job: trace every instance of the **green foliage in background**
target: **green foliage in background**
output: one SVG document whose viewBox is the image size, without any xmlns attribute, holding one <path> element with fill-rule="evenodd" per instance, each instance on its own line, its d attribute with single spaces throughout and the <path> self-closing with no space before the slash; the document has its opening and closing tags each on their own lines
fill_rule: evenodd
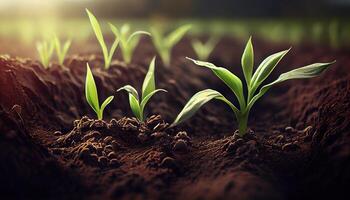
<svg viewBox="0 0 350 200">
<path fill-rule="evenodd" d="M 250 38 L 247 43 L 241 59 L 241 62 L 247 88 L 248 97 L 245 97 L 242 82 L 238 77 L 225 68 L 216 66 L 212 63 L 195 60 L 188 58 L 190 60 L 194 62 L 194 64 L 211 69 L 215 75 L 221 79 L 231 90 L 238 100 L 239 107 L 237 107 L 223 96 L 221 93 L 211 89 L 204 90 L 199 92 L 192 97 L 184 107 L 171 126 L 174 126 L 186 120 L 195 114 L 196 111 L 204 104 L 213 99 L 221 100 L 229 105 L 236 117 L 238 124 L 239 135 L 242 136 L 246 134 L 248 126 L 248 119 L 250 111 L 255 102 L 260 98 L 273 86 L 284 81 L 292 79 L 296 79 L 311 78 L 319 75 L 333 63 L 316 63 L 289 71 L 280 75 L 278 79 L 270 83 L 260 87 L 264 80 L 268 77 L 280 61 L 289 51 L 290 49 L 276 53 L 264 59 L 254 72 L 254 55 L 253 46 Z M 255 92 L 260 88 L 259 92 Z"/>
<path fill-rule="evenodd" d="M 217 37 L 211 37 L 208 41 L 203 43 L 198 39 L 193 39 L 191 43 L 194 51 L 195 51 L 196 54 L 198 59 L 200 60 L 207 61 L 211 53 L 214 49 L 218 43 L 219 42 L 219 38 Z"/>
<path fill-rule="evenodd" d="M 158 28 L 152 27 L 151 30 L 152 38 L 154 45 L 158 52 L 162 60 L 164 65 L 168 67 L 170 66 L 171 58 L 171 52 L 173 48 L 184 36 L 190 29 L 192 25 L 183 25 L 173 31 L 167 35 L 165 36 L 162 30 Z"/>
<path fill-rule="evenodd" d="M 155 84 L 155 73 L 154 75 L 155 67 L 155 57 L 154 57 L 151 62 L 149 66 L 149 68 L 144 80 L 142 87 L 142 95 L 141 100 L 138 93 L 136 89 L 130 85 L 126 85 L 117 90 L 118 92 L 122 90 L 124 90 L 128 92 L 129 96 L 129 101 L 131 109 L 133 113 L 138 120 L 143 121 L 145 116 L 144 115 L 144 110 L 146 105 L 152 96 L 158 92 L 166 92 L 166 90 L 162 89 L 156 89 Z"/>
<path fill-rule="evenodd" d="M 112 25 L 114 24 L 109 23 L 111 29 L 114 34 L 115 34 L 116 38 L 119 38 L 120 42 L 120 47 L 122 51 L 122 55 L 125 63 L 129 64 L 131 62 L 133 53 L 136 47 L 139 42 L 141 35 L 149 35 L 150 37 L 150 33 L 143 31 L 138 31 L 131 33 L 130 30 L 130 25 L 128 24 L 124 24 L 119 31 L 116 26 Z"/>
<path fill-rule="evenodd" d="M 114 96 L 110 96 L 103 102 L 101 106 L 100 107 L 98 94 L 97 90 L 93 75 L 90 68 L 88 62 L 87 64 L 87 71 L 85 85 L 85 96 L 88 103 L 97 115 L 98 119 L 101 120 L 103 119 L 103 113 L 106 106 L 110 103 L 111 103 L 114 98 Z"/>
<path fill-rule="evenodd" d="M 120 40 L 116 37 L 109 51 L 105 42 L 103 34 L 100 26 L 99 23 L 94 15 L 87 9 L 86 10 L 86 11 L 89 17 L 91 25 L 93 29 L 97 39 L 101 47 L 104 58 L 105 64 L 105 69 L 108 69 L 110 66 L 112 59 L 114 53 L 118 45 L 119 41 Z"/>
<path fill-rule="evenodd" d="M 54 37 L 54 42 L 57 56 L 58 60 L 58 62 L 61 66 L 62 64 L 63 66 L 64 60 L 69 49 L 71 45 L 71 40 L 67 40 L 63 45 L 62 47 L 61 42 L 57 36 Z"/>
<path fill-rule="evenodd" d="M 47 41 L 42 41 L 37 43 L 36 46 L 37 51 L 39 55 L 40 60 L 42 64 L 45 69 L 49 68 L 50 61 L 52 57 L 54 51 L 55 45 L 55 43 L 51 40 Z"/>
</svg>

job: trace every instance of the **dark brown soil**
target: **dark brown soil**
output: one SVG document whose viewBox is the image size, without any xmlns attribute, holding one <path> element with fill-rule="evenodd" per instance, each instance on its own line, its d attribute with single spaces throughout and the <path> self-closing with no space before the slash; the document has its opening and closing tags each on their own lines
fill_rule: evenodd
<svg viewBox="0 0 350 200">
<path fill-rule="evenodd" d="M 155 52 L 149 40 L 143 40 L 135 53 L 133 64 L 126 65 L 116 59 L 109 70 L 104 70 L 102 57 L 98 54 L 69 57 L 65 62 L 65 67 L 54 64 L 46 71 L 35 61 L 4 56 L 0 57 L 0 199 L 7 199 L 255 199 L 348 199 L 350 195 L 347 189 L 350 178 L 350 99 L 349 50 L 331 51 L 327 48 L 304 45 L 296 48 L 280 64 L 269 80 L 276 78 L 279 73 L 314 62 L 324 62 L 337 59 L 337 63 L 320 77 L 309 80 L 289 81 L 273 88 L 253 109 L 249 124 L 252 131 L 243 138 L 234 137 L 236 123 L 228 108 L 220 102 L 211 102 L 203 107 L 191 120 L 175 128 L 167 128 L 188 99 L 199 90 L 207 88 L 217 89 L 230 98 L 234 99 L 228 88 L 208 70 L 196 67 L 185 60 L 184 56 L 195 57 L 187 38 L 174 49 L 172 66 L 166 69 L 157 59 L 156 70 L 157 87 L 167 89 L 168 93 L 156 95 L 147 107 L 148 119 L 142 124 L 131 115 L 127 97 L 124 93 L 116 94 L 116 89 L 128 83 L 140 88 L 149 63 Z M 106 121 L 94 120 L 95 114 L 85 101 L 84 88 L 86 61 L 92 66 L 100 97 L 104 98 L 113 94 L 116 98 L 105 111 Z M 224 37 L 210 59 L 213 63 L 227 67 L 241 77 L 240 58 L 244 44 Z M 269 54 L 287 48 L 285 44 L 273 45 L 257 40 L 255 46 L 257 63 Z"/>
</svg>

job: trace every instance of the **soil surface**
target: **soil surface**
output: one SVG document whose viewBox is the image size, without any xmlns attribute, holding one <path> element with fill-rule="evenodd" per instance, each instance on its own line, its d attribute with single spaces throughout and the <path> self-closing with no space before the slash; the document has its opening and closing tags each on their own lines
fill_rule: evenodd
<svg viewBox="0 0 350 200">
<path fill-rule="evenodd" d="M 118 88 L 126 84 L 140 88 L 150 61 L 156 53 L 149 39 L 143 39 L 136 50 L 132 64 L 121 63 L 120 52 L 108 70 L 103 69 L 103 60 L 98 48 L 92 48 L 91 54 L 72 55 L 66 59 L 64 67 L 53 63 L 48 70 L 43 69 L 38 61 L 0 56 L 0 199 L 234 199 L 348 199 L 350 193 L 347 188 L 350 181 L 350 64 L 349 51 L 345 49 L 333 51 L 326 47 L 305 45 L 294 47 L 272 74 L 266 82 L 273 80 L 282 72 L 314 62 L 326 62 L 337 59 L 337 63 L 321 76 L 313 79 L 288 81 L 273 88 L 253 108 L 249 121 L 250 132 L 243 138 L 234 137 L 236 122 L 229 108 L 221 102 L 214 101 L 207 104 L 189 121 L 174 128 L 168 128 L 188 99 L 199 90 L 210 88 L 218 90 L 230 99 L 234 99 L 228 88 L 208 70 L 197 67 L 185 60 L 185 56 L 196 57 L 189 44 L 189 38 L 185 38 L 173 51 L 172 64 L 166 69 L 158 58 L 156 64 L 156 76 L 157 88 L 164 88 L 169 92 L 156 94 L 147 107 L 147 119 L 141 123 L 132 117 L 126 93 L 115 93 Z M 223 38 L 209 60 L 219 66 L 225 66 L 242 78 L 240 58 L 244 43 L 228 38 Z M 105 109 L 105 121 L 94 119 L 95 115 L 85 100 L 84 89 L 86 62 L 92 67 L 100 98 L 115 94 L 115 100 Z M 290 47 L 284 44 L 273 44 L 256 39 L 254 43 L 256 64 L 270 54 Z"/>
</svg>

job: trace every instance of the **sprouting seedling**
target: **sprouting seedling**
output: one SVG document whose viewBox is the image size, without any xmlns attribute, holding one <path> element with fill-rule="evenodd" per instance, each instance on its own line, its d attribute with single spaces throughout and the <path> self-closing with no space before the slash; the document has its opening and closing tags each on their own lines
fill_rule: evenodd
<svg viewBox="0 0 350 200">
<path fill-rule="evenodd" d="M 63 47 L 62 48 L 61 42 L 57 36 L 54 37 L 54 42 L 57 56 L 59 64 L 62 65 L 63 65 L 64 60 L 69 49 L 71 44 L 71 40 L 67 40 L 63 45 Z"/>
<path fill-rule="evenodd" d="M 153 27 L 151 29 L 152 38 L 154 45 L 158 52 L 162 60 L 164 65 L 168 67 L 170 64 L 171 60 L 171 51 L 173 47 L 177 44 L 190 29 L 192 25 L 183 25 L 173 31 L 166 36 L 164 36 L 163 32 L 159 29 L 157 29 Z"/>
<path fill-rule="evenodd" d="M 219 41 L 220 40 L 216 37 L 211 37 L 208 41 L 204 43 L 202 42 L 198 39 L 193 39 L 191 44 L 196 54 L 198 59 L 200 60 L 207 61 L 211 53 L 212 52 Z"/>
<path fill-rule="evenodd" d="M 120 40 L 116 37 L 109 51 L 105 42 L 103 34 L 100 26 L 99 23 L 94 15 L 87 9 L 86 10 L 86 11 L 89 17 L 90 21 L 91 24 L 97 39 L 101 47 L 104 58 L 105 63 L 105 67 L 107 70 L 110 66 L 112 59 L 114 53 L 118 45 L 119 41 Z"/>
<path fill-rule="evenodd" d="M 222 94 L 217 91 L 210 89 L 203 90 L 195 94 L 186 104 L 173 123 L 172 127 L 186 120 L 195 114 L 196 111 L 204 104 L 213 99 L 218 99 L 223 101 L 230 106 L 236 117 L 238 124 L 239 136 L 243 136 L 247 133 L 247 128 L 249 113 L 254 103 L 268 91 L 272 86 L 290 79 L 296 79 L 311 78 L 319 75 L 336 61 L 329 63 L 316 63 L 289 71 L 280 75 L 278 79 L 261 87 L 259 92 L 257 94 L 256 91 L 263 82 L 271 73 L 283 57 L 287 54 L 290 49 L 276 53 L 266 58 L 258 67 L 253 74 L 254 54 L 251 38 L 248 41 L 242 56 L 241 62 L 247 87 L 247 97 L 244 96 L 242 81 L 235 75 L 225 68 L 216 66 L 212 63 L 194 60 L 190 58 L 187 58 L 192 61 L 197 65 L 211 69 L 216 76 L 217 76 L 229 87 L 236 97 L 238 101 L 239 107 L 237 107 L 223 96 Z"/>
<path fill-rule="evenodd" d="M 133 87 L 129 85 L 126 85 L 117 90 L 118 92 L 122 90 L 124 90 L 128 92 L 129 96 L 129 101 L 131 109 L 133 113 L 138 120 L 143 121 L 144 119 L 144 110 L 147 103 L 153 95 L 160 91 L 164 92 L 168 92 L 166 90 L 162 89 L 156 89 L 155 86 L 155 78 L 154 74 L 155 66 L 155 57 L 154 57 L 151 62 L 149 66 L 149 69 L 145 77 L 142 87 L 142 96 L 140 100 L 137 90 Z"/>
<path fill-rule="evenodd" d="M 124 24 L 119 31 L 116 26 L 112 25 L 114 24 L 109 23 L 111 30 L 120 41 L 120 48 L 121 46 L 122 54 L 123 58 L 126 63 L 130 63 L 131 62 L 133 53 L 135 49 L 139 42 L 141 35 L 149 35 L 150 37 L 150 33 L 143 31 L 138 31 L 131 33 L 130 30 L 130 25 L 128 24 Z"/>
<path fill-rule="evenodd" d="M 54 49 L 54 45 L 53 41 L 42 41 L 37 43 L 36 46 L 40 59 L 41 62 L 44 67 L 45 68 L 47 69 L 49 67 L 50 61 L 52 57 Z"/>
<path fill-rule="evenodd" d="M 101 106 L 100 107 L 98 94 L 97 90 L 93 75 L 91 71 L 88 62 L 87 64 L 87 70 L 85 86 L 85 93 L 86 99 L 88 103 L 95 112 L 96 113 L 99 120 L 102 120 L 103 118 L 103 113 L 105 108 L 114 98 L 114 96 L 110 96 L 103 102 Z"/>
</svg>

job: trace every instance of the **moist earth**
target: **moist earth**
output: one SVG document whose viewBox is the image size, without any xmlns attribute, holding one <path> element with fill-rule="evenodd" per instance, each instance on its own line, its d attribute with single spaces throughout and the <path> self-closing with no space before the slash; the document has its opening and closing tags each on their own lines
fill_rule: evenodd
<svg viewBox="0 0 350 200">
<path fill-rule="evenodd" d="M 234 99 L 228 88 L 208 70 L 197 67 L 185 60 L 185 56 L 196 57 L 189 44 L 188 37 L 174 48 L 172 65 L 167 68 L 157 58 L 156 67 L 157 88 L 165 88 L 169 93 L 156 94 L 150 102 L 146 112 L 148 117 L 143 123 L 132 117 L 127 96 L 123 93 L 115 93 L 119 87 L 128 84 L 140 89 L 150 60 L 156 53 L 149 39 L 143 39 L 136 50 L 132 64 L 122 63 L 119 53 L 108 70 L 103 69 L 103 60 L 98 50 L 92 49 L 92 54 L 74 55 L 67 58 L 63 66 L 53 63 L 49 69 L 44 70 L 36 60 L 0 56 L 0 196 L 4 199 L 270 199 L 349 199 L 347 187 L 350 177 L 350 100 L 349 51 L 342 49 L 334 51 L 326 47 L 305 44 L 295 48 L 279 65 L 266 82 L 273 80 L 282 72 L 314 62 L 325 62 L 337 59 L 337 63 L 319 77 L 307 80 L 295 80 L 283 83 L 271 89 L 252 110 L 249 122 L 250 131 L 242 139 L 235 135 L 236 123 L 233 115 L 223 103 L 214 101 L 207 104 L 191 119 L 176 128 L 169 126 L 189 98 L 199 90 L 210 88 L 218 90 L 230 99 Z M 115 94 L 115 99 L 105 110 L 105 120 L 96 120 L 93 112 L 85 100 L 84 92 L 86 61 L 92 68 L 100 98 Z M 225 66 L 242 77 L 239 60 L 244 44 L 229 38 L 223 38 L 209 60 L 220 66 Z M 254 42 L 256 63 L 271 53 L 290 47 L 284 44 L 271 44 L 261 40 Z"/>
</svg>

